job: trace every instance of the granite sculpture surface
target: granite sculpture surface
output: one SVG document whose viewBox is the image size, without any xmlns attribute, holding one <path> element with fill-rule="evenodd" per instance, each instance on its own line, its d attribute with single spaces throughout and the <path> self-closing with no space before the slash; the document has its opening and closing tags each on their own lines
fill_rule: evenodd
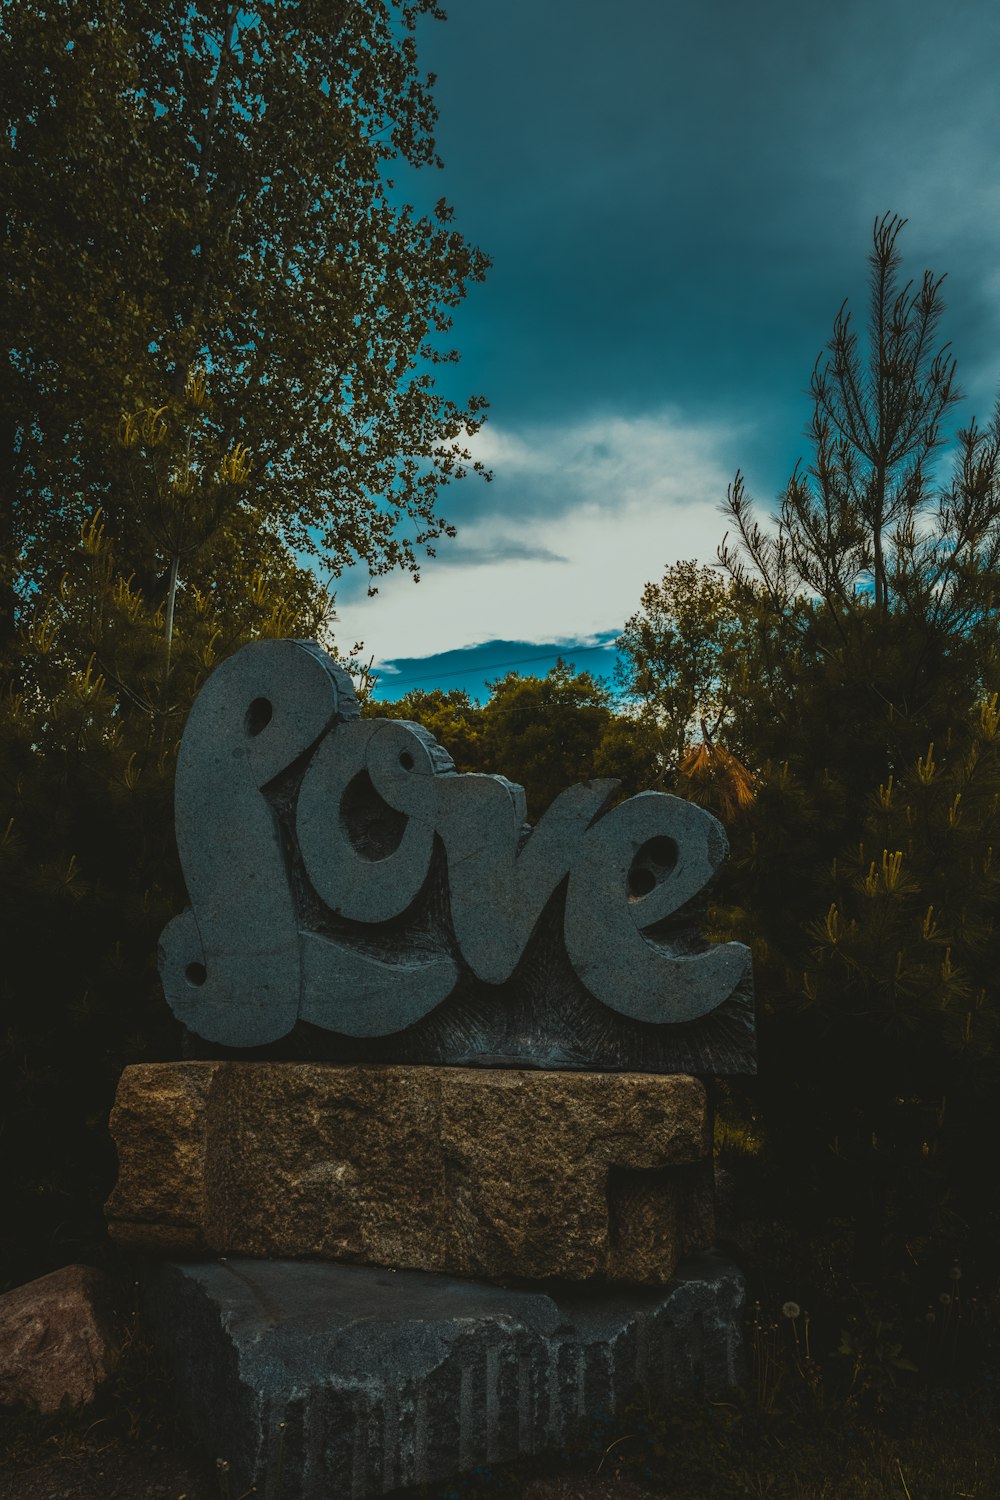
<svg viewBox="0 0 1000 1500">
<path fill-rule="evenodd" d="M 159 972 L 173 1013 L 211 1049 L 268 1049 L 267 1055 L 334 1060 L 726 1074 L 754 1071 L 753 995 L 748 949 L 739 943 L 704 944 L 695 908 L 728 851 L 720 823 L 698 806 L 667 794 L 645 792 L 612 806 L 618 782 L 599 779 L 564 790 L 533 829 L 527 825 L 524 790 L 500 775 L 458 774 L 448 753 L 418 724 L 360 717 L 349 675 L 314 642 L 262 641 L 244 647 L 214 670 L 192 708 L 181 745 L 176 780 L 176 838 L 192 908 L 169 922 L 161 937 Z"/>
</svg>

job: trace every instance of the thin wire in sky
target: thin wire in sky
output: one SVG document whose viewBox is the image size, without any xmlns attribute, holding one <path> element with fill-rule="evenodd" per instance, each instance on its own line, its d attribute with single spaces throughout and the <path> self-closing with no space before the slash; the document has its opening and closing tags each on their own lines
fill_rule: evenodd
<svg viewBox="0 0 1000 1500">
<path fill-rule="evenodd" d="M 448 673 L 439 673 L 431 672 L 415 677 L 397 679 L 393 677 L 388 678 L 393 687 L 406 686 L 433 678 L 435 682 L 471 675 L 481 675 L 485 672 L 550 660 L 555 657 L 561 659 L 566 655 L 599 650 L 609 650 L 615 645 L 613 641 L 590 646 L 571 646 L 528 658 L 497 662 L 489 662 Z"/>
</svg>

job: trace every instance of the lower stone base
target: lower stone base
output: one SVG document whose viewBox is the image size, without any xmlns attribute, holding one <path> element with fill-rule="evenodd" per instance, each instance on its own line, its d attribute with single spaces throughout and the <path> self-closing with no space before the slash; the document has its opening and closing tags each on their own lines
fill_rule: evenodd
<svg viewBox="0 0 1000 1500">
<path fill-rule="evenodd" d="M 210 1455 L 229 1463 L 230 1493 L 291 1494 L 298 1500 L 362 1499 L 570 1444 L 588 1417 L 621 1409 L 638 1390 L 659 1402 L 674 1395 L 725 1392 L 745 1377 L 741 1327 L 745 1285 L 738 1269 L 714 1251 L 685 1261 L 666 1287 L 512 1289 L 437 1274 L 337 1264 L 240 1260 L 199 1264 L 151 1263 L 142 1282 L 147 1318 L 173 1369 L 193 1434 Z"/>
</svg>

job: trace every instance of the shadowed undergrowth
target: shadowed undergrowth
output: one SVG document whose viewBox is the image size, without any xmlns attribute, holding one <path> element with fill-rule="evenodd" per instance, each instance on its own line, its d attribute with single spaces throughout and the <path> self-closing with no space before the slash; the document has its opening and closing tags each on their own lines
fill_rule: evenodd
<svg viewBox="0 0 1000 1500">
<path fill-rule="evenodd" d="M 794 1286 L 787 1258 L 799 1256 L 798 1285 L 816 1273 L 802 1243 L 786 1225 L 755 1225 L 773 1251 L 769 1264 L 753 1249 L 746 1256 L 749 1288 L 746 1321 L 749 1378 L 745 1389 L 726 1398 L 679 1399 L 665 1408 L 638 1398 L 617 1417 L 599 1413 L 581 1428 L 572 1448 L 543 1460 L 483 1469 L 416 1492 L 427 1500 L 476 1500 L 477 1496 L 592 1497 L 647 1491 L 680 1500 L 889 1500 L 993 1500 L 1000 1491 L 1000 1308 L 996 1294 L 963 1287 L 961 1267 L 949 1267 L 936 1297 L 909 1329 L 901 1326 L 899 1309 L 906 1297 L 847 1285 L 839 1315 L 813 1314 L 791 1295 L 778 1302 L 772 1285 Z M 160 1473 L 167 1454 L 195 1468 L 184 1470 L 186 1500 L 237 1500 L 225 1466 L 191 1452 L 177 1418 L 171 1378 L 133 1317 L 119 1368 L 98 1406 L 87 1413 L 8 1413 L 4 1422 L 0 1492 L 17 1500 L 100 1492 L 65 1486 L 67 1477 L 98 1466 L 108 1494 L 118 1494 L 113 1475 L 145 1453 Z M 291 1474 L 278 1487 L 260 1485 L 265 1500 L 296 1500 Z M 31 1477 L 51 1473 L 55 1488 L 30 1487 Z M 813 1261 L 822 1260 L 838 1247 L 814 1246 Z M 149 1495 L 177 1496 L 183 1491 L 150 1486 Z"/>
</svg>

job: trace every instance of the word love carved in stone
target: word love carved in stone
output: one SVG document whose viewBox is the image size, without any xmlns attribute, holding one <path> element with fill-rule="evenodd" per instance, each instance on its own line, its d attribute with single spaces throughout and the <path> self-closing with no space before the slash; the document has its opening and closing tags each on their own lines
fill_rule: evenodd
<svg viewBox="0 0 1000 1500">
<path fill-rule="evenodd" d="M 599 779 L 561 792 L 535 828 L 526 828 L 524 790 L 498 775 L 458 774 L 446 752 L 420 725 L 360 717 L 349 676 L 314 642 L 270 641 L 247 645 L 215 670 L 192 707 L 180 749 L 176 785 L 176 826 L 179 851 L 192 907 L 167 925 L 161 938 L 159 971 L 174 1015 L 205 1040 L 231 1047 L 259 1046 L 285 1037 L 299 1019 L 347 1037 L 383 1038 L 412 1026 L 446 1000 L 466 973 L 485 985 L 501 986 L 513 975 L 549 901 L 564 884 L 563 938 L 569 962 L 588 993 L 620 1017 L 661 1026 L 692 1021 L 713 1011 L 748 980 L 749 954 L 735 942 L 691 951 L 691 941 L 674 941 L 669 920 L 708 884 L 728 850 L 719 822 L 695 804 L 650 791 L 608 808 L 618 782 Z M 440 862 L 443 849 L 449 934 L 407 923 Z M 315 897 L 334 921 L 317 931 Z"/>
</svg>

